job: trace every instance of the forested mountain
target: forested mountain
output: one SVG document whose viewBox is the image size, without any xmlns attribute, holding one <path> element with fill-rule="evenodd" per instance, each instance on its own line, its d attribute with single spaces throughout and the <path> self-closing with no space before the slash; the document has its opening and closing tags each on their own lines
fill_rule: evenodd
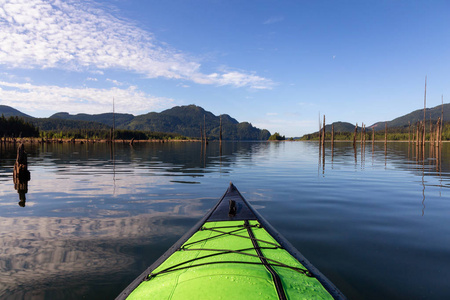
<svg viewBox="0 0 450 300">
<path fill-rule="evenodd" d="M 424 116 L 423 109 L 419 109 L 410 113 L 394 119 L 387 122 L 388 128 L 396 128 L 398 127 L 405 128 L 409 126 L 409 122 L 412 125 L 417 123 L 418 121 L 422 121 Z M 439 118 L 440 118 L 443 110 L 444 117 L 444 121 L 450 121 L 450 104 L 444 104 L 443 106 L 439 105 L 435 107 L 426 109 L 426 119 L 429 123 L 430 119 L 435 122 Z M 375 127 L 375 130 L 384 130 L 385 126 L 385 122 L 378 122 L 369 127 Z"/>
<path fill-rule="evenodd" d="M 331 123 L 334 125 L 334 131 L 337 132 L 354 132 L 355 128 L 355 125 L 347 122 L 333 122 L 335 123 Z M 325 126 L 325 131 L 327 132 L 331 132 L 332 126 L 331 124 L 330 124 Z M 360 131 L 361 127 L 358 126 L 358 131 Z"/>
<path fill-rule="evenodd" d="M 220 130 L 220 119 L 222 119 L 222 127 L 223 139 L 228 140 L 267 140 L 270 136 L 270 131 L 258 129 L 247 122 L 239 122 L 228 115 L 216 116 L 200 107 L 195 105 L 189 105 L 187 106 L 177 106 L 159 113 L 151 112 L 143 115 L 135 116 L 128 114 L 114 114 L 114 119 L 112 113 L 96 114 L 92 115 L 88 114 L 81 114 L 71 115 L 65 112 L 56 113 L 49 118 L 35 118 L 27 116 L 31 122 L 42 130 L 49 131 L 60 131 L 82 129 L 94 129 L 99 130 L 111 128 L 114 122 L 116 129 L 145 131 L 173 133 L 193 138 L 199 138 L 202 131 L 205 125 L 206 130 L 206 134 L 209 139 L 218 139 Z M 3 105 L 4 109 L 0 107 L 0 114 L 4 111 L 11 111 L 15 109 Z M 21 114 L 19 111 L 15 110 L 17 115 Z"/>
<path fill-rule="evenodd" d="M 87 121 L 73 120 L 69 120 L 49 118 L 33 118 L 29 120 L 41 130 L 46 131 L 58 131 L 79 130 L 77 129 L 84 130 L 109 130 L 110 128 L 109 126 L 98 122 Z"/>
<path fill-rule="evenodd" d="M 125 125 L 135 118 L 135 116 L 131 114 L 115 113 L 113 117 L 113 113 L 93 114 L 94 115 L 86 114 L 81 114 L 71 115 L 66 112 L 60 112 L 50 116 L 50 119 L 70 120 L 74 120 L 92 122 L 96 122 L 104 124 L 111 127 L 113 126 L 113 119 L 115 122 L 116 126 L 120 127 Z"/>
<path fill-rule="evenodd" d="M 13 116 L 24 117 L 32 118 L 32 117 L 17 110 L 9 106 L 4 105 L 0 105 L 0 116 L 2 115 L 5 117 L 9 117 Z"/>
<path fill-rule="evenodd" d="M 407 114 L 399 117 L 387 122 L 383 121 L 375 123 L 370 126 L 366 126 L 367 130 L 372 130 L 374 127 L 376 131 L 385 130 L 385 123 L 387 123 L 388 131 L 395 132 L 403 132 L 408 129 L 409 124 L 414 125 L 419 121 L 423 121 L 423 109 L 419 109 Z M 443 109 L 443 118 L 445 123 L 450 122 L 450 104 L 445 104 L 443 105 L 439 105 L 435 107 L 426 109 L 426 121 L 429 122 L 431 117 L 432 123 L 436 123 L 437 119 L 441 117 L 442 111 Z M 334 129 L 335 133 L 350 133 L 354 132 L 355 125 L 350 123 L 344 122 L 334 122 Z M 304 135 L 301 139 L 309 139 L 313 138 L 318 137 L 318 130 L 316 132 Z M 331 124 L 325 125 L 326 132 L 331 132 Z M 357 132 L 361 132 L 361 127 L 358 126 Z"/>
</svg>

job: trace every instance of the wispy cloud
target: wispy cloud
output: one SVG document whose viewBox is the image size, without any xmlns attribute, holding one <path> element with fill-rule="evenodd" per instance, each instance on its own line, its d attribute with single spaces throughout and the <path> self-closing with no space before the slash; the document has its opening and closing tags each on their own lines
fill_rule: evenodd
<svg viewBox="0 0 450 300">
<path fill-rule="evenodd" d="M 230 85 L 237 87 L 243 87 L 248 86 L 254 89 L 271 89 L 274 84 L 271 80 L 252 74 L 247 74 L 237 71 L 229 71 L 225 73 L 214 73 L 207 75 L 201 74 L 197 74 L 193 75 L 192 80 L 197 83 L 204 84 Z"/>
<path fill-rule="evenodd" d="M 268 25 L 284 21 L 284 17 L 282 16 L 273 16 L 267 19 L 267 20 L 263 22 L 263 24 Z"/>
<path fill-rule="evenodd" d="M 116 80 L 107 78 L 106 81 L 109 82 L 110 82 L 117 86 L 121 86 L 125 84 Z"/>
<path fill-rule="evenodd" d="M 11 68 L 55 68 L 79 71 L 101 72 L 107 69 L 120 69 L 142 74 L 150 78 L 161 77 L 165 78 L 189 80 L 199 84 L 230 85 L 240 87 L 244 86 L 259 89 L 272 87 L 272 81 L 268 79 L 246 72 L 237 72 L 214 74 L 205 74 L 200 71 L 201 64 L 187 55 L 156 40 L 152 34 L 139 28 L 130 22 L 117 17 L 90 1 L 30 0 L 11 0 L 0 4 L 0 63 Z"/>
<path fill-rule="evenodd" d="M 168 98 L 156 97 L 147 94 L 139 90 L 134 86 L 130 86 L 124 89 L 114 87 L 110 89 L 80 88 L 73 88 L 53 86 L 46 86 L 34 85 L 27 83 L 13 83 L 0 81 L 0 94 L 1 104 L 12 106 L 18 109 L 24 109 L 28 111 L 65 111 L 71 113 L 102 113 L 112 111 L 112 99 L 115 98 L 115 108 L 117 112 L 138 113 L 151 111 L 172 106 L 173 100 Z"/>
</svg>

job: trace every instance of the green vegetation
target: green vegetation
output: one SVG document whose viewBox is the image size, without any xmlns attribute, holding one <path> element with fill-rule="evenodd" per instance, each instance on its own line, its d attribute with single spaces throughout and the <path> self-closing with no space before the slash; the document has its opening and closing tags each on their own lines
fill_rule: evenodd
<svg viewBox="0 0 450 300">
<path fill-rule="evenodd" d="M 422 108 L 387 122 L 388 128 L 394 128 L 399 127 L 408 128 L 408 124 L 414 124 L 419 121 L 423 120 L 423 108 Z M 443 105 L 439 105 L 432 108 L 426 108 L 426 118 L 428 123 L 431 118 L 435 123 L 437 119 L 441 117 L 442 112 L 444 116 L 444 120 L 450 120 L 450 104 L 445 104 Z M 384 126 L 385 126 L 384 122 L 377 122 L 372 126 L 375 126 L 375 130 L 380 130 L 384 131 Z"/>
<path fill-rule="evenodd" d="M 98 139 L 107 140 L 111 139 L 112 130 L 107 130 L 99 129 L 101 130 L 88 129 L 84 130 L 80 129 L 79 130 L 43 131 L 40 132 L 40 137 L 44 138 L 53 139 Z M 183 136 L 175 134 L 157 132 L 143 131 L 119 130 L 115 130 L 114 135 L 114 140 L 130 140 L 134 139 L 139 140 L 186 140 L 187 138 Z"/>
<path fill-rule="evenodd" d="M 220 125 L 222 125 L 222 136 L 224 140 L 267 140 L 270 135 L 270 131 L 258 129 L 247 122 L 239 122 L 228 115 L 216 116 L 200 107 L 194 105 L 182 106 L 177 106 L 159 113 L 153 112 L 147 114 L 136 116 L 129 114 L 116 114 L 108 113 L 92 115 L 86 114 L 71 115 L 65 112 L 57 113 L 48 118 L 33 118 L 9 106 L 0 105 L 0 113 L 4 112 L 8 114 L 23 117 L 29 122 L 41 130 L 41 136 L 49 138 L 87 138 L 110 139 L 110 131 L 114 123 L 116 130 L 116 139 L 184 139 L 188 137 L 200 139 L 201 132 L 206 131 L 206 135 L 209 140 L 219 139 L 220 131 Z"/>
<path fill-rule="evenodd" d="M 96 122 L 89 121 L 67 120 L 62 119 L 42 118 L 33 118 L 29 120 L 42 131 L 51 131 L 58 132 L 62 131 L 67 132 L 65 131 L 90 130 L 96 131 L 100 130 L 104 130 L 109 131 L 110 127 L 104 124 Z"/>
<path fill-rule="evenodd" d="M 88 114 L 81 114 L 71 115 L 66 112 L 62 112 L 52 115 L 49 119 L 69 120 L 76 121 L 83 121 L 93 123 L 100 123 L 109 127 L 113 127 L 113 122 L 115 122 L 116 127 L 122 127 L 130 122 L 135 118 L 134 115 L 130 114 L 114 113 L 116 114 L 110 113 L 96 114 L 92 115 Z"/>
<path fill-rule="evenodd" d="M 27 122 L 22 118 L 17 117 L 19 116 L 11 116 L 7 119 L 3 114 L 0 118 L 0 137 L 6 136 L 7 137 L 39 137 L 39 129 L 29 122 Z"/>
<path fill-rule="evenodd" d="M 250 123 L 246 122 L 239 123 L 238 121 L 226 114 L 220 116 L 216 116 L 200 107 L 195 105 L 190 105 L 186 106 L 177 106 L 159 113 L 151 112 L 143 115 L 135 116 L 128 114 L 115 114 L 115 126 L 117 129 L 137 131 L 165 132 L 195 138 L 200 138 L 200 133 L 205 123 L 206 127 L 206 134 L 209 139 L 219 139 L 220 125 L 220 120 L 222 120 L 222 125 L 223 139 L 228 140 L 267 140 L 271 134 L 266 130 L 261 130 L 252 126 Z M 76 122 L 82 121 L 105 125 L 112 128 L 112 123 L 113 117 L 112 113 L 93 115 L 83 114 L 71 115 L 67 113 L 56 113 L 47 120 L 52 120 L 58 124 L 57 122 L 69 121 Z"/>
<path fill-rule="evenodd" d="M 387 140 L 394 141 L 406 141 L 410 138 L 409 127 L 403 127 L 389 128 L 388 126 L 387 135 Z M 348 132 L 336 132 L 335 130 L 334 137 L 335 140 L 348 141 L 353 141 L 354 131 Z M 443 127 L 442 140 L 446 141 L 450 140 L 450 123 L 445 123 Z M 310 141 L 319 140 L 319 134 L 320 133 L 316 132 L 311 134 L 307 134 L 300 138 L 300 140 Z M 385 140 L 385 134 L 384 130 L 382 131 L 380 130 L 375 132 L 374 140 Z M 366 130 L 365 137 L 366 141 L 371 141 L 373 136 L 372 129 L 367 128 Z M 416 133 L 416 124 L 411 125 L 411 140 L 413 140 Z M 361 130 L 362 129 L 358 128 L 356 137 L 356 141 L 361 141 Z M 325 140 L 331 140 L 331 131 L 326 131 Z M 429 127 L 429 123 L 426 129 L 426 140 L 430 140 Z M 326 130 L 330 125 L 326 125 Z"/>
<path fill-rule="evenodd" d="M 285 140 L 285 136 L 281 136 L 278 132 L 275 132 L 274 134 L 270 136 L 268 140 L 271 141 L 278 141 Z"/>
</svg>

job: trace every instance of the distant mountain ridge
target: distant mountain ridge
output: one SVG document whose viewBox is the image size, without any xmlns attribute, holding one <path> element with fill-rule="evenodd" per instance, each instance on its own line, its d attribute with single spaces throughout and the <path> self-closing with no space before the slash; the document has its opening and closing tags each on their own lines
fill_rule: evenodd
<svg viewBox="0 0 450 300">
<path fill-rule="evenodd" d="M 71 115 L 66 112 L 60 112 L 56 113 L 49 117 L 51 119 L 72 120 L 92 122 L 96 122 L 104 124 L 111 127 L 113 126 L 113 122 L 114 118 L 117 127 L 117 124 L 125 124 L 131 121 L 135 116 L 131 114 L 116 113 L 113 118 L 113 113 L 93 114 L 94 115 L 79 113 L 81 114 Z"/>
<path fill-rule="evenodd" d="M 385 123 L 387 123 L 388 128 L 396 128 L 401 127 L 405 128 L 409 126 L 409 122 L 412 125 L 416 124 L 419 121 L 423 121 L 423 109 L 419 109 L 412 112 L 394 119 L 390 121 L 384 122 L 378 122 L 370 126 L 375 128 L 375 130 L 384 130 Z M 445 104 L 443 105 L 439 105 L 432 108 L 426 108 L 426 121 L 430 122 L 430 119 L 435 122 L 440 118 L 443 110 L 444 121 L 450 121 L 450 104 Z"/>
<path fill-rule="evenodd" d="M 347 122 L 333 122 L 335 123 L 329 124 L 325 126 L 325 131 L 327 132 L 331 132 L 332 126 L 332 124 L 334 125 L 334 131 L 337 132 L 353 132 L 355 128 L 355 125 L 352 124 Z M 359 131 L 361 127 L 358 127 L 358 129 Z"/>
<path fill-rule="evenodd" d="M 17 116 L 19 117 L 32 118 L 32 117 L 17 110 L 9 106 L 4 105 L 0 105 L 0 115 L 2 115 L 5 117 Z"/>
<path fill-rule="evenodd" d="M 204 120 L 206 121 L 206 132 L 209 137 L 218 138 L 219 134 L 220 118 L 196 105 L 189 105 L 185 106 L 177 106 L 159 113 L 153 112 L 137 116 L 119 113 L 114 114 L 116 129 L 123 129 L 175 133 L 191 137 L 199 137 Z M 0 113 L 6 117 L 17 116 L 30 120 L 42 130 L 89 129 L 109 129 L 113 124 L 113 113 L 93 114 L 81 114 L 71 115 L 65 112 L 56 113 L 49 118 L 34 118 L 6 105 L 0 105 Z M 239 122 L 225 113 L 222 117 L 223 139 L 267 140 L 270 136 L 270 132 L 264 129 L 262 130 L 254 127 L 248 122 Z M 412 112 L 396 118 L 390 121 L 381 121 L 367 127 L 367 129 L 384 130 L 386 122 L 389 129 L 396 128 L 407 128 L 409 124 L 413 125 L 423 120 L 423 109 L 418 109 Z M 426 121 L 431 120 L 435 122 L 441 115 L 443 109 L 444 122 L 450 122 L 450 103 L 426 109 Z M 353 132 L 356 125 L 346 122 L 333 122 L 335 132 Z M 331 124 L 326 124 L 326 132 L 331 132 Z M 358 126 L 358 131 L 362 130 Z"/>
<path fill-rule="evenodd" d="M 374 128 L 376 131 L 385 129 L 385 122 L 389 129 L 403 129 L 408 128 L 409 124 L 414 125 L 418 122 L 423 120 L 423 109 L 418 109 L 412 112 L 396 118 L 390 121 L 380 121 L 375 123 L 370 126 L 366 126 L 367 130 Z M 439 105 L 432 108 L 426 108 L 426 120 L 428 123 L 431 119 L 435 123 L 441 116 L 443 110 L 443 118 L 444 122 L 450 122 L 450 103 L 447 104 Z M 355 125 L 347 122 L 334 122 L 334 131 L 343 133 L 348 132 L 354 132 Z M 331 132 L 331 124 L 326 124 L 325 128 L 326 132 Z M 318 130 L 316 132 L 304 135 L 304 137 L 312 135 L 318 134 Z M 361 128 L 359 125 L 357 131 L 360 132 Z"/>
<path fill-rule="evenodd" d="M 189 105 L 185 106 L 177 106 L 159 113 L 153 112 L 141 115 L 135 116 L 131 114 L 115 113 L 91 114 L 80 114 L 72 115 L 66 112 L 61 112 L 54 114 L 48 118 L 34 118 L 23 113 L 8 106 L 0 106 L 0 114 L 7 111 L 11 115 L 21 116 L 37 125 L 42 130 L 57 130 L 90 129 L 110 129 L 113 125 L 113 119 L 116 129 L 148 131 L 174 133 L 190 137 L 200 137 L 200 133 L 205 123 L 206 129 L 206 134 L 209 139 L 213 138 L 218 139 L 220 130 L 220 119 L 222 119 L 222 127 L 223 139 L 230 140 L 267 140 L 270 136 L 270 132 L 265 129 L 259 129 L 247 122 L 240 122 L 226 114 L 220 116 L 216 116 L 200 107 L 195 105 Z"/>
</svg>

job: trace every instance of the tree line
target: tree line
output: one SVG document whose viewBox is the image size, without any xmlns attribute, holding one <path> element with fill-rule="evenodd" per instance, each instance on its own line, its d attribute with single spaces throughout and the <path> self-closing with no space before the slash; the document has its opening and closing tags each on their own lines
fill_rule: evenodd
<svg viewBox="0 0 450 300">
<path fill-rule="evenodd" d="M 24 119 L 17 116 L 11 116 L 7 118 L 3 114 L 0 118 L 0 137 L 39 137 L 39 129 L 33 124 L 24 120 Z"/>
<path fill-rule="evenodd" d="M 61 131 L 54 130 L 40 131 L 39 135 L 41 138 L 54 139 L 95 139 L 108 140 L 112 139 L 117 140 L 133 140 L 131 139 L 140 140 L 185 140 L 188 138 L 181 135 L 169 133 L 156 132 L 146 131 L 124 130 L 115 130 L 114 133 L 110 130 L 100 129 L 80 129 L 76 130 L 73 129 L 69 130 L 59 130 Z"/>
<path fill-rule="evenodd" d="M 113 134 L 111 129 L 98 128 L 88 129 L 68 129 L 64 128 L 59 130 L 40 130 L 38 126 L 31 122 L 17 116 L 11 116 L 7 118 L 2 114 L 0 118 L 0 137 L 20 138 L 21 137 L 38 137 L 50 139 L 105 139 L 105 140 L 113 138 L 117 140 L 129 140 L 133 139 L 140 140 L 152 140 L 150 139 L 167 140 L 175 139 L 182 140 L 187 139 L 186 137 L 178 134 L 158 132 L 131 130 L 115 130 Z"/>
<path fill-rule="evenodd" d="M 416 127 L 412 125 L 411 130 L 407 127 L 402 127 L 388 128 L 387 133 L 387 140 L 394 141 L 408 141 L 409 139 L 413 140 L 416 134 L 415 129 Z M 385 140 L 385 131 L 381 130 L 375 131 L 375 135 L 370 129 L 365 132 L 365 141 L 378 140 Z M 354 132 L 334 132 L 334 140 L 348 141 L 352 141 L 354 137 Z M 444 123 L 442 130 L 442 141 L 450 141 L 450 123 Z M 310 141 L 319 140 L 319 134 L 320 133 L 316 132 L 311 134 L 307 134 L 300 138 L 300 140 Z M 331 140 L 331 132 L 325 132 L 325 140 Z M 361 130 L 358 130 L 356 140 L 361 140 Z M 430 140 L 429 128 L 427 128 L 426 140 Z"/>
</svg>

